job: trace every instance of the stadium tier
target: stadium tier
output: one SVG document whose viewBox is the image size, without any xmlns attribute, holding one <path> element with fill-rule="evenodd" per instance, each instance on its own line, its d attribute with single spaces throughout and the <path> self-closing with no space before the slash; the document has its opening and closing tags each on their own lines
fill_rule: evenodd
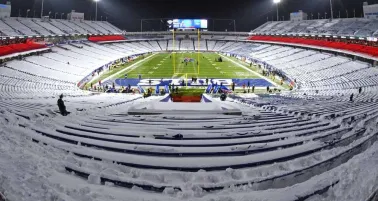
<svg viewBox="0 0 378 201">
<path fill-rule="evenodd" d="M 45 19 L 41 20 L 40 18 L 16 18 L 13 17 L 9 18 L 0 18 L 0 36 L 3 37 L 30 36 L 40 36 L 63 35 L 68 35 L 83 34 L 81 35 L 93 34 L 97 35 L 98 34 L 104 35 L 121 34 L 124 32 L 119 29 L 106 21 L 83 21 L 52 19 Z"/>
<path fill-rule="evenodd" d="M 0 21 L 0 34 L 8 36 L 22 36 L 80 34 L 103 34 L 107 36 L 92 36 L 44 42 L 28 40 L 0 46 L 1 63 L 0 68 L 0 201 L 37 200 L 82 200 L 95 201 L 122 200 L 133 201 L 144 200 L 245 201 L 249 200 L 290 201 L 338 200 L 347 201 L 371 201 L 377 189 L 378 165 L 377 121 L 378 117 L 378 72 L 375 53 L 365 45 L 367 57 L 344 51 L 343 46 L 332 46 L 336 51 L 322 49 L 313 44 L 301 45 L 281 40 L 273 40 L 271 36 L 250 36 L 246 33 L 200 32 L 200 41 L 197 34 L 186 32 L 178 33 L 174 38 L 172 33 L 128 33 L 118 36 L 119 29 L 106 22 L 6 18 Z M 363 33 L 374 36 L 374 21 L 358 19 L 339 20 L 332 22 L 317 20 L 298 22 L 268 22 L 252 33 L 305 33 L 309 26 L 318 27 L 316 32 L 349 35 Z M 186 92 L 191 96 L 200 90 L 200 102 L 174 102 L 174 97 Z M 63 93 L 64 108 L 58 98 Z"/>
<path fill-rule="evenodd" d="M 376 19 L 358 18 L 346 18 L 344 19 L 334 19 L 331 21 L 328 19 L 313 20 L 291 21 L 273 21 L 267 22 L 251 32 L 257 34 L 299 34 L 322 35 L 352 36 L 359 37 L 374 37 L 378 36 L 378 22 Z"/>
</svg>

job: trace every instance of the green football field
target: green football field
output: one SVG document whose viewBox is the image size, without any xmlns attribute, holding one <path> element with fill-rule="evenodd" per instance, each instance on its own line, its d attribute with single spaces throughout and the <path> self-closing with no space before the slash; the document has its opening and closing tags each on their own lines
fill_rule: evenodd
<svg viewBox="0 0 378 201">
<path fill-rule="evenodd" d="M 182 53 L 176 52 L 178 53 L 158 53 L 153 56 L 149 55 L 145 57 L 152 56 L 144 60 L 118 76 L 118 78 L 124 78 L 124 74 L 128 74 L 128 78 L 137 78 L 140 74 L 144 79 L 149 78 L 154 79 L 159 78 L 179 78 L 187 75 L 189 77 L 198 77 L 202 78 L 206 77 L 211 78 L 258 78 L 255 74 L 250 72 L 222 56 L 223 62 L 218 62 L 215 60 L 221 56 L 215 53 L 206 53 L 188 52 Z M 184 62 L 185 58 L 192 59 L 192 61 L 186 63 Z M 196 65 L 198 60 L 199 67 Z"/>
</svg>

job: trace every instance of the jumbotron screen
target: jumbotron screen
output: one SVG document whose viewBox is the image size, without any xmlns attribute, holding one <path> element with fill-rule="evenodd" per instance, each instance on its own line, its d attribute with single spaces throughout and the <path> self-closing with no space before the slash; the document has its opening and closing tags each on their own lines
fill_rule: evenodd
<svg viewBox="0 0 378 201">
<path fill-rule="evenodd" d="M 199 29 L 207 29 L 208 27 L 208 21 L 205 19 L 174 19 L 172 20 L 168 20 L 167 22 L 169 26 L 169 28 L 174 29 L 174 28 L 179 29 L 192 29 L 190 28 Z"/>
</svg>

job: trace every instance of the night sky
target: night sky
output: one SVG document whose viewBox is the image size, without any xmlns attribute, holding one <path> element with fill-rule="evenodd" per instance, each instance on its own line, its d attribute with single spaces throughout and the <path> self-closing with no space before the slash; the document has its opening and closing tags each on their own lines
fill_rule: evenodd
<svg viewBox="0 0 378 201">
<path fill-rule="evenodd" d="M 128 31 L 140 31 L 141 24 L 140 19 L 159 18 L 196 18 L 219 19 L 236 19 L 236 31 L 249 31 L 261 25 L 268 20 L 276 19 L 276 7 L 272 4 L 273 0 L 173 0 L 101 0 L 98 4 L 99 9 L 98 18 L 103 15 L 103 19 L 108 16 L 108 21 L 121 28 Z M 323 18 L 325 13 L 330 14 L 329 0 L 282 0 L 279 6 L 280 18 L 289 19 L 289 13 L 301 10 L 308 13 L 313 13 L 316 19 L 319 12 Z M 95 12 L 95 5 L 93 0 L 45 0 L 45 16 L 49 11 L 61 13 L 66 13 L 75 10 L 78 12 L 84 12 L 86 19 L 94 18 Z M 353 16 L 353 9 L 356 9 L 356 16 L 360 17 L 362 13 L 362 3 L 366 1 L 370 4 L 378 3 L 378 0 L 333 0 L 334 16 L 337 17 L 340 10 L 341 17 L 346 17 L 347 9 L 350 17 Z M 36 15 L 40 15 L 41 5 L 42 0 L 12 0 L 12 16 L 18 16 L 19 10 L 24 17 L 27 9 L 31 9 L 29 16 L 36 10 Z M 233 25 L 231 21 L 214 20 L 209 20 L 209 30 L 224 31 L 226 30 L 233 31 Z M 157 31 L 166 29 L 166 25 L 159 20 L 143 22 L 144 31 Z M 7 0 L 0 0 L 0 3 L 5 3 Z"/>
</svg>

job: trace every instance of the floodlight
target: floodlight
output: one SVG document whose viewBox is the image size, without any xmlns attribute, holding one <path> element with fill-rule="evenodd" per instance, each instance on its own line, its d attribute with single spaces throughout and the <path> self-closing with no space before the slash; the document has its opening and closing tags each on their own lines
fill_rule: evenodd
<svg viewBox="0 0 378 201">
<path fill-rule="evenodd" d="M 278 6 L 281 1 L 282 0 L 273 0 L 273 3 L 276 4 L 277 8 L 277 21 L 279 21 L 279 17 Z"/>
<path fill-rule="evenodd" d="M 93 0 L 96 4 L 96 8 L 95 17 L 95 21 L 97 21 L 97 15 L 98 9 L 98 5 L 97 5 L 100 0 Z"/>
</svg>

